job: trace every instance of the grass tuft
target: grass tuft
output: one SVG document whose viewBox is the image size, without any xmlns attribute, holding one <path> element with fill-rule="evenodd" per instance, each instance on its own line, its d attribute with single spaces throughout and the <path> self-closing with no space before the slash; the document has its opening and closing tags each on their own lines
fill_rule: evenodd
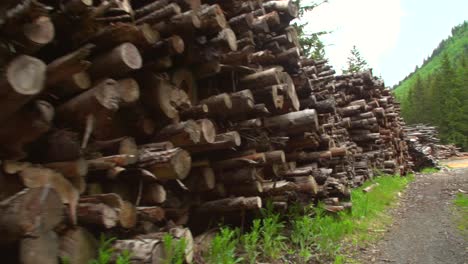
<svg viewBox="0 0 468 264">
<path fill-rule="evenodd" d="M 165 252 L 165 257 L 164 264 L 183 264 L 185 260 L 185 255 L 186 243 L 185 239 L 174 239 L 171 235 L 167 234 L 165 234 L 163 238 L 163 243 Z"/>
<path fill-rule="evenodd" d="M 212 263 L 233 264 L 241 262 L 242 258 L 238 257 L 236 253 L 236 246 L 239 241 L 239 233 L 238 229 L 221 228 L 219 233 L 215 237 L 211 243 L 210 247 L 207 253 L 204 257 L 207 263 Z"/>
<path fill-rule="evenodd" d="M 421 171 L 421 173 L 426 174 L 430 174 L 435 173 L 440 171 L 439 169 L 432 167 L 425 167 L 427 168 L 423 168 Z"/>
<path fill-rule="evenodd" d="M 106 264 L 111 263 L 112 258 L 114 250 L 111 246 L 111 244 L 117 239 L 115 238 L 107 238 L 103 235 L 101 235 L 100 240 L 100 245 L 98 251 L 98 255 L 97 259 L 93 260 L 90 261 L 89 264 Z M 130 264 L 130 258 L 131 254 L 127 251 L 125 251 L 120 254 L 116 256 L 115 261 L 116 264 Z M 67 262 L 63 262 L 68 264 L 68 259 Z"/>
<path fill-rule="evenodd" d="M 464 193 L 459 193 L 458 192 L 453 202 L 455 209 L 455 220 L 457 227 L 461 232 L 464 236 L 468 238 L 468 194 Z"/>
<path fill-rule="evenodd" d="M 208 254 L 204 257 L 206 262 L 212 264 L 253 263 L 302 263 L 319 262 L 348 263 L 352 260 L 345 256 L 346 250 L 354 246 L 362 246 L 379 237 L 385 227 L 391 220 L 387 210 L 396 204 L 399 194 L 414 178 L 413 176 L 404 177 L 387 175 L 375 178 L 361 187 L 353 190 L 351 194 L 353 205 L 352 212 L 342 212 L 338 214 L 330 214 L 324 210 L 322 205 L 314 206 L 291 206 L 288 213 L 282 216 L 274 211 L 272 205 L 267 203 L 267 208 L 261 211 L 263 217 L 255 220 L 249 232 L 241 234 L 239 229 L 222 228 L 220 233 L 212 240 Z M 367 193 L 361 190 L 373 183 L 380 184 Z"/>
</svg>

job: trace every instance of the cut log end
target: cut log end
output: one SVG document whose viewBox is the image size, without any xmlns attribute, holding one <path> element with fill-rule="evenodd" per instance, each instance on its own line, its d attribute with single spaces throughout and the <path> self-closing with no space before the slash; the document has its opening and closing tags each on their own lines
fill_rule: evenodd
<svg viewBox="0 0 468 264">
<path fill-rule="evenodd" d="M 23 27 L 23 32 L 26 38 L 34 43 L 38 45 L 44 45 L 52 41 L 55 35 L 54 25 L 49 17 L 44 16 L 40 16 L 31 23 L 25 24 Z"/>
<path fill-rule="evenodd" d="M 19 94 L 26 95 L 33 95 L 37 94 L 43 90 L 45 78 L 46 66 L 41 60 L 25 55 L 21 55 L 10 62 L 7 68 L 7 73 L 6 73 L 8 81 L 12 89 Z"/>
<path fill-rule="evenodd" d="M 183 179 L 186 178 L 190 171 L 191 167 L 191 158 L 190 154 L 186 151 L 180 151 L 172 161 L 175 173 L 179 176 L 179 179 Z"/>
<path fill-rule="evenodd" d="M 133 44 L 129 43 L 125 43 L 120 46 L 119 52 L 120 51 L 121 52 L 121 56 L 126 65 L 131 69 L 134 70 L 138 69 L 142 67 L 142 58 L 137 48 Z"/>
</svg>

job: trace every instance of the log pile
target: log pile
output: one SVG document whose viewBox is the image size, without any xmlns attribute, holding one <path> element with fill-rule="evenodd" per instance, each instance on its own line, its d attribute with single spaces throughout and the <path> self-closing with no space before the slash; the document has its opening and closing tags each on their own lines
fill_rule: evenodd
<svg viewBox="0 0 468 264">
<path fill-rule="evenodd" d="M 460 149 L 455 146 L 450 144 L 448 145 L 440 144 L 440 140 L 438 136 L 437 127 L 423 124 L 416 124 L 412 125 L 406 125 L 404 129 L 406 133 L 407 141 L 409 148 L 409 152 L 412 158 L 414 165 L 414 169 L 419 170 L 428 167 L 437 167 L 439 160 L 446 159 L 452 157 L 462 156 Z"/>
<path fill-rule="evenodd" d="M 113 245 L 117 252 L 129 249 L 136 263 L 156 263 L 165 257 L 162 239 L 165 234 L 187 242 L 186 262 L 192 262 L 192 235 L 190 230 L 203 230 L 208 218 L 224 216 L 239 218 L 246 212 L 258 211 L 270 200 L 277 209 L 284 209 L 293 202 L 309 203 L 323 200 L 331 212 L 349 208 L 350 188 L 360 185 L 376 171 L 405 174 L 410 168 L 399 106 L 381 81 L 373 76 L 371 71 L 337 77 L 326 61 L 303 58 L 296 30 L 288 23 L 298 15 L 298 7 L 289 0 L 258 1 L 168 0 L 94 0 L 24 0 L 20 3 L 10 0 L 0 3 L 0 58 L 3 71 L 0 96 L 0 119 L 5 125 L 0 128 L 0 156 L 2 168 L 0 175 L 0 228 L 12 234 L 0 239 L 0 244 L 20 250 L 0 252 L 13 263 L 57 263 L 58 257 L 66 257 L 70 263 L 85 263 L 96 255 L 95 235 L 104 231 L 120 238 Z"/>
</svg>

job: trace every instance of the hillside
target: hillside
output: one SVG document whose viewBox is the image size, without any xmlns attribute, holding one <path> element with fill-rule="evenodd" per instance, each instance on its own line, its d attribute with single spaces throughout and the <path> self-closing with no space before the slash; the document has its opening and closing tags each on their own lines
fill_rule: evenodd
<svg viewBox="0 0 468 264">
<path fill-rule="evenodd" d="M 418 68 L 398 84 L 394 91 L 397 98 L 401 103 L 403 116 L 408 124 L 419 123 L 426 123 L 437 126 L 443 142 L 456 144 L 466 150 L 468 149 L 468 29 L 468 23 L 465 22 L 452 29 L 452 35 L 447 39 L 442 41 L 420 68 Z"/>
<path fill-rule="evenodd" d="M 422 78 L 426 78 L 440 68 L 442 61 L 442 54 L 446 53 L 451 62 L 456 63 L 460 60 L 461 56 L 460 55 L 468 52 L 468 23 L 467 21 L 457 26 L 452 29 L 452 35 L 446 39 L 441 41 L 438 46 L 433 52 L 429 58 L 424 60 L 424 63 L 419 67 L 418 67 L 395 86 L 394 92 L 397 98 L 401 101 L 407 98 L 410 87 L 414 85 L 416 80 L 416 75 L 418 75 Z"/>
</svg>

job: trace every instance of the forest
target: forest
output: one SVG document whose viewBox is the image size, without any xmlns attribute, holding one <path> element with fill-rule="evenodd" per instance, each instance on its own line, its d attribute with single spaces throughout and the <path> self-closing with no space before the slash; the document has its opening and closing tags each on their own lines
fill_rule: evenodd
<svg viewBox="0 0 468 264">
<path fill-rule="evenodd" d="M 395 87 L 394 92 L 397 98 L 401 103 L 403 116 L 408 124 L 421 123 L 425 123 L 437 126 L 439 131 L 441 140 L 445 143 L 451 143 L 461 147 L 464 151 L 468 150 L 468 22 L 465 22 L 453 28 L 451 36 L 440 43 L 429 58 L 424 61 L 421 67 L 416 67 L 415 71 L 410 74 Z"/>
</svg>

